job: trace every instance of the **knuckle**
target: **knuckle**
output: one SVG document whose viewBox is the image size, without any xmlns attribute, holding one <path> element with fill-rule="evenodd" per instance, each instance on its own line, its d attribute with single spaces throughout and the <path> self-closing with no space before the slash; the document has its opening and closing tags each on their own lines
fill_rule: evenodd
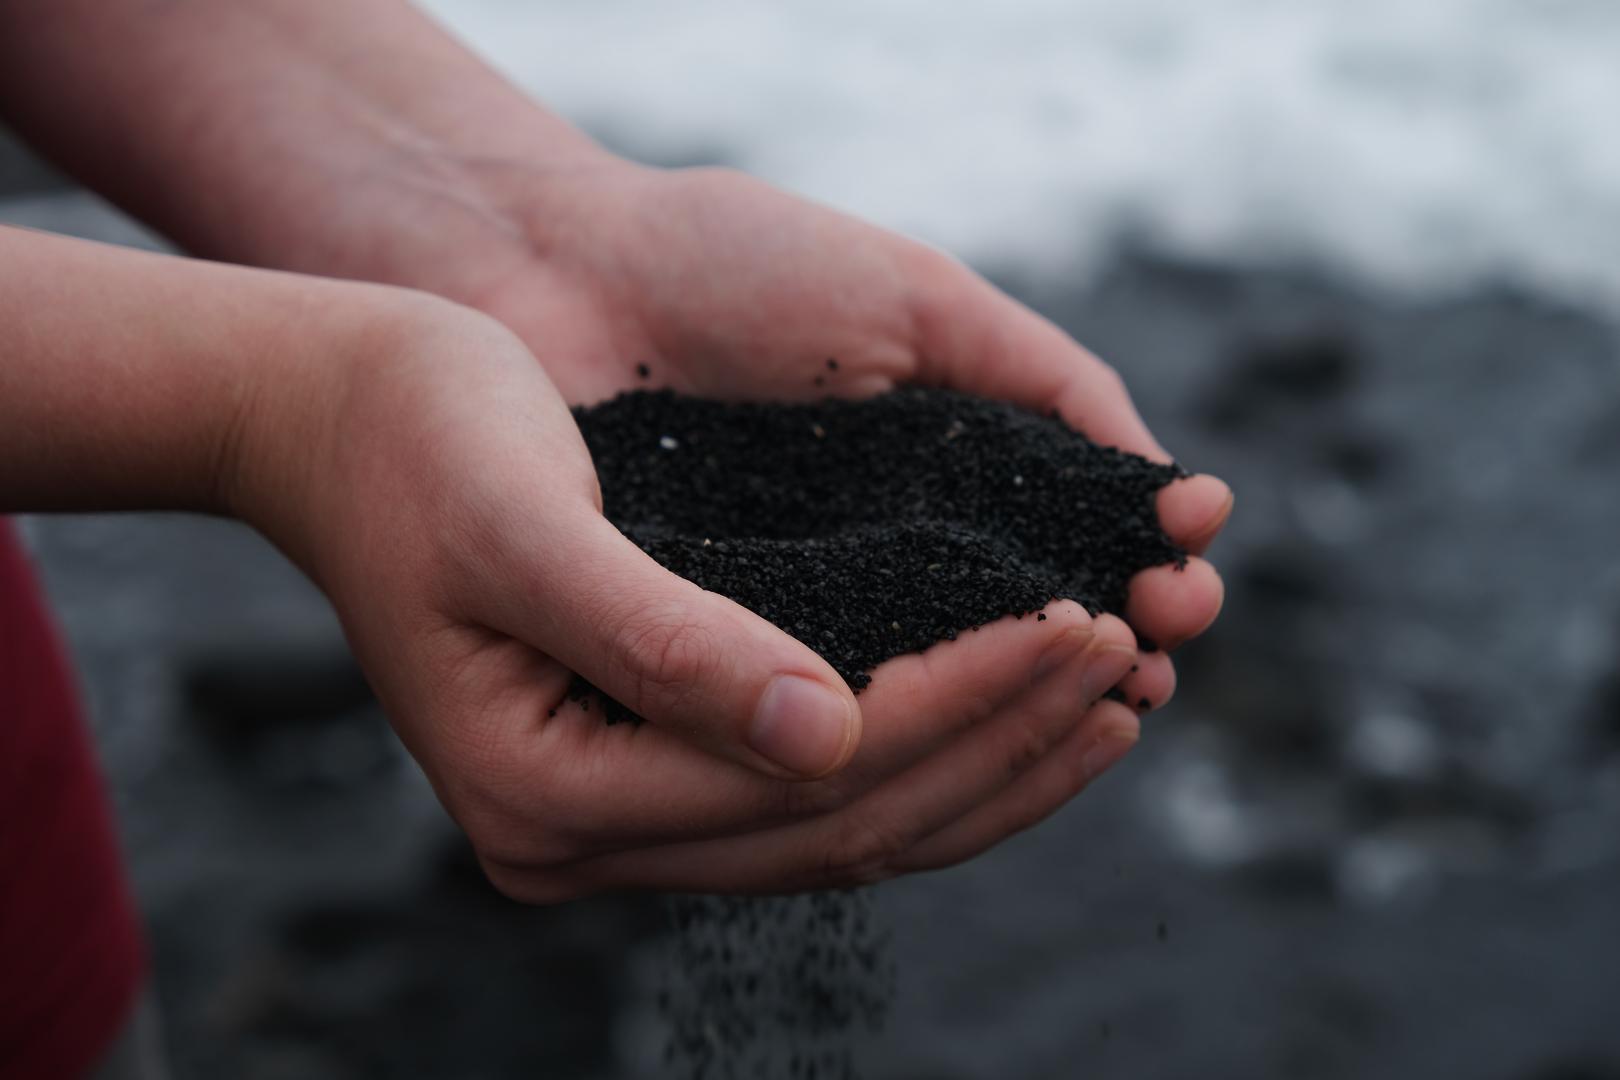
<svg viewBox="0 0 1620 1080">
<path fill-rule="evenodd" d="M 720 668 L 722 655 L 713 637 L 705 627 L 675 612 L 662 610 L 637 614 L 625 622 L 618 637 L 618 661 L 631 676 L 642 700 L 679 701 L 693 694 L 695 687 L 705 682 Z"/>
<path fill-rule="evenodd" d="M 848 797 L 841 785 L 834 780 L 806 782 L 782 782 L 780 790 L 781 799 L 779 809 L 783 819 L 790 821 L 822 816 L 843 808 L 847 803 Z"/>
<path fill-rule="evenodd" d="M 1017 778 L 1042 760 L 1050 747 L 1051 741 L 1046 731 L 1036 725 L 1020 725 L 1009 739 L 1009 743 L 1005 750 L 1005 767 L 1009 776 Z"/>
<path fill-rule="evenodd" d="M 493 827 L 477 821 L 465 823 L 464 828 L 480 858 L 488 865 L 498 865 L 524 872 L 535 872 L 562 865 L 589 854 L 581 845 L 562 832 L 553 828 L 520 827 L 508 819 Z"/>
<path fill-rule="evenodd" d="M 481 858 L 483 869 L 492 886 L 505 897 L 518 903 L 540 906 L 559 903 L 578 898 L 586 893 L 563 875 L 521 870 Z"/>
<path fill-rule="evenodd" d="M 892 875 L 892 864 L 910 848 L 910 840 L 902 830 L 866 815 L 850 815 L 830 843 L 822 858 L 822 874 L 829 882 L 858 885 L 873 884 Z"/>
<path fill-rule="evenodd" d="M 590 854 L 583 832 L 571 825 L 578 815 L 557 792 L 532 781 L 528 783 L 486 783 L 473 786 L 461 784 L 455 792 L 447 791 L 446 805 L 483 860 L 523 870 L 534 870 L 561 865 Z"/>
<path fill-rule="evenodd" d="M 483 786 L 447 792 L 446 807 L 466 835 L 481 861 L 527 872 L 558 866 L 591 854 L 583 834 L 570 826 L 571 812 L 541 788 L 528 791 Z"/>
<path fill-rule="evenodd" d="M 586 725 L 564 724 L 545 728 L 521 753 L 510 754 L 496 766 L 484 768 L 458 768 L 441 775 L 436 786 L 447 810 L 468 837 L 482 860 L 524 872 L 548 872 L 595 857 L 613 837 L 613 826 L 604 819 L 603 791 L 612 785 L 616 761 L 612 741 L 598 737 L 605 728 Z"/>
</svg>

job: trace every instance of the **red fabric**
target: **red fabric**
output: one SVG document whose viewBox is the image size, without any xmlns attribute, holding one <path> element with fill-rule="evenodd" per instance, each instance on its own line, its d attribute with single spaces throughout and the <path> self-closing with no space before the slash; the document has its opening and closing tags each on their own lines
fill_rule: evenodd
<svg viewBox="0 0 1620 1080">
<path fill-rule="evenodd" d="M 25 555 L 6 522 L 0 518 L 0 1080 L 77 1080 L 99 1060 L 129 1014 L 145 968 L 142 939 L 122 868 L 109 807 L 63 651 L 51 625 Z"/>
</svg>

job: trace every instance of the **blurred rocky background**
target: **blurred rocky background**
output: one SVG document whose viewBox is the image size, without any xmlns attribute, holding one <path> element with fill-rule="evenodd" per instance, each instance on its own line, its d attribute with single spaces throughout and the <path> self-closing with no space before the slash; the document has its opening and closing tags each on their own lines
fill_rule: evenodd
<svg viewBox="0 0 1620 1080">
<path fill-rule="evenodd" d="M 1620 466 L 1620 145 L 1608 130 L 1620 108 L 1620 11 L 1580 0 L 1438 0 L 1433 4 L 1102 3 L 736 5 L 438 0 L 431 6 L 527 85 L 627 152 L 655 162 L 726 160 L 953 248 L 1120 367 L 1165 445 L 1238 490 L 1237 515 L 1213 556 L 1228 576 L 1228 609 L 1215 630 L 1179 655 L 1182 689 L 1126 762 L 1053 821 L 963 868 L 881 887 L 877 907 L 893 928 L 901 991 L 888 1027 L 861 1047 L 867 1075 L 884 1080 L 1095 1077 L 1620 1078 L 1620 508 L 1613 477 Z M 169 1049 L 182 1079 L 657 1077 L 656 995 L 667 927 L 655 900 L 623 898 L 526 911 L 493 894 L 374 705 L 320 596 L 255 535 L 224 521 L 130 514 L 25 521 L 80 667 L 151 934 Z M 0 220 L 143 246 L 156 240 L 7 143 L 0 144 Z"/>
</svg>

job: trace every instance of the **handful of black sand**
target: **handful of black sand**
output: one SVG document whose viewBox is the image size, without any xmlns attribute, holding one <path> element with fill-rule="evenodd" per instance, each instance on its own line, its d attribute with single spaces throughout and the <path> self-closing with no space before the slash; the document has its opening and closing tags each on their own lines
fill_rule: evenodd
<svg viewBox="0 0 1620 1080">
<path fill-rule="evenodd" d="M 911 388 L 860 401 L 830 400 L 808 404 L 724 403 L 661 392 L 630 393 L 575 414 L 598 470 L 608 519 L 663 566 L 754 611 L 819 652 L 857 690 L 868 684 L 870 669 L 896 655 L 920 650 L 1006 615 L 1030 613 L 1056 598 L 1074 599 L 1093 611 L 1121 612 L 1129 579 L 1139 570 L 1185 558 L 1158 527 L 1153 496 L 1182 471 L 1090 442 L 1053 417 L 944 390 Z M 609 705 L 610 718 L 623 719 L 624 711 Z"/>
<path fill-rule="evenodd" d="M 893 656 L 920 650 L 1006 615 L 1027 615 L 1059 597 L 1078 601 L 1092 612 L 1122 612 L 1129 579 L 1141 569 L 1185 559 L 1159 527 L 1153 499 L 1182 470 L 1092 443 L 1055 417 L 943 390 L 910 388 L 859 401 L 833 400 L 804 404 L 714 402 L 662 391 L 632 393 L 574 413 L 599 473 L 607 518 L 663 566 L 739 603 L 795 636 L 825 658 L 857 691 L 871 682 L 870 670 Z M 816 898 L 754 901 L 688 899 L 677 903 L 679 983 L 662 998 L 672 1030 L 668 1064 L 695 1076 L 849 1076 L 854 1070 L 846 1034 L 856 1021 L 881 1022 L 889 976 L 865 901 L 845 893 Z M 608 721 L 635 719 L 624 706 L 605 701 Z M 595 693 L 581 681 L 574 696 Z"/>
</svg>

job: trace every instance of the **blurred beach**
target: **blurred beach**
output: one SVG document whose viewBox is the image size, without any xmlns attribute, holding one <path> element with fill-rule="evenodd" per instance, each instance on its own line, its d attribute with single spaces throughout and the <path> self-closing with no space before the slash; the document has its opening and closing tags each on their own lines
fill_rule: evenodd
<svg viewBox="0 0 1620 1080">
<path fill-rule="evenodd" d="M 1238 511 L 1212 556 L 1227 576 L 1228 608 L 1215 630 L 1177 655 L 1182 688 L 1129 758 L 1055 819 L 963 868 L 879 887 L 877 908 L 893 929 L 900 991 L 889 1026 L 861 1047 L 874 1080 L 1076 1077 L 1620 1079 L 1620 502 L 1620 139 L 1620 7 L 1576 0 L 1056 3 L 743 5 L 436 0 L 428 6 L 526 87 L 623 152 L 655 163 L 729 163 L 955 251 L 1120 368 L 1159 438 L 1189 466 L 1230 480 Z M 665 924 L 655 900 L 623 897 L 530 911 L 496 897 L 366 693 L 321 596 L 260 539 L 231 523 L 175 516 L 93 516 L 25 521 L 80 667 L 153 945 L 170 1051 L 181 1079 L 659 1077 L 656 996 Z M 0 145 L 0 220 L 145 247 L 162 243 L 11 146 Z"/>
</svg>

